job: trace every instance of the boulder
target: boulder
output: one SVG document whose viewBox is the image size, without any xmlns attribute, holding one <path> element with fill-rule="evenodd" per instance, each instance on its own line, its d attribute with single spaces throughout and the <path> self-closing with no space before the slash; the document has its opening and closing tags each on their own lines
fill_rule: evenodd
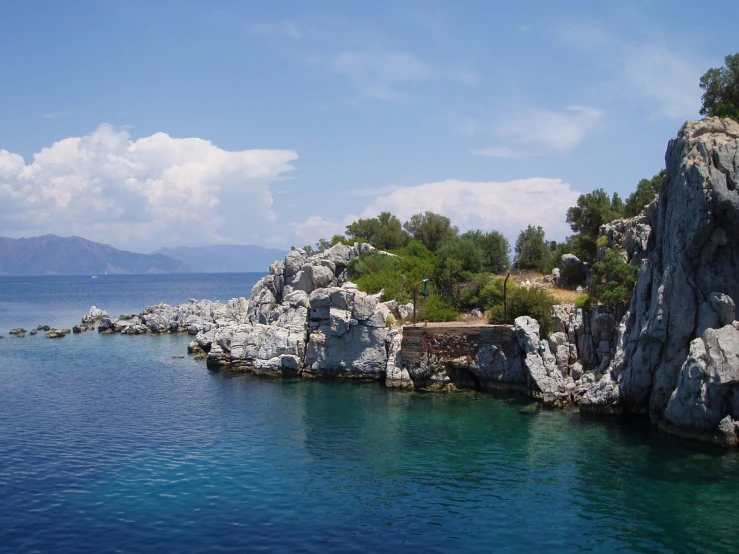
<svg viewBox="0 0 739 554">
<path fill-rule="evenodd" d="M 723 442 L 736 443 L 736 436 L 733 426 L 728 421 L 739 420 L 739 330 L 731 324 L 718 329 L 707 329 L 702 336 L 691 342 L 688 356 L 682 366 L 675 390 L 672 393 L 664 415 L 664 422 L 671 427 L 707 434 L 714 433 L 723 435 Z"/>
</svg>

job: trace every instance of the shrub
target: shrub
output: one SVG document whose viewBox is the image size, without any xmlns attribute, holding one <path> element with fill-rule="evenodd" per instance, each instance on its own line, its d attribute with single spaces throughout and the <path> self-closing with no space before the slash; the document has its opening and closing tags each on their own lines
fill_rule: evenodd
<svg viewBox="0 0 739 554">
<path fill-rule="evenodd" d="M 599 236 L 596 242 L 596 247 L 598 248 L 602 248 L 608 246 L 608 238 L 606 235 Z"/>
<path fill-rule="evenodd" d="M 482 309 L 487 309 L 497 305 L 503 305 L 504 293 L 504 286 L 505 278 L 501 277 L 497 277 L 489 281 L 482 289 L 479 294 L 479 304 Z M 507 287 L 509 298 L 513 291 L 517 288 L 513 281 L 509 280 Z"/>
<path fill-rule="evenodd" d="M 637 278 L 638 268 L 625 262 L 619 251 L 613 250 L 608 250 L 602 261 L 593 264 L 591 271 L 592 275 L 592 283 L 590 287 L 590 295 L 593 301 L 613 307 L 625 306 L 630 300 Z"/>
<path fill-rule="evenodd" d="M 583 293 L 576 298 L 575 303 L 576 308 L 583 309 L 591 307 L 591 301 L 590 297 L 587 293 Z"/>
<path fill-rule="evenodd" d="M 508 324 L 521 316 L 529 316 L 539 321 L 542 337 L 547 336 L 552 329 L 552 308 L 557 301 L 547 292 L 533 287 L 529 288 L 512 288 L 508 288 Z M 497 324 L 504 324 L 504 308 L 501 291 L 500 302 L 491 306 L 487 313 L 490 323 Z"/>
<path fill-rule="evenodd" d="M 384 289 L 386 298 L 398 298 L 403 296 L 404 286 L 402 276 L 399 271 L 399 262 L 397 258 L 376 252 L 368 252 L 350 262 L 347 268 L 350 278 L 364 292 L 374 294 Z"/>
<path fill-rule="evenodd" d="M 489 274 L 482 273 L 469 276 L 469 281 L 461 285 L 460 289 L 460 293 L 458 301 L 458 307 L 464 310 L 468 310 L 476 308 L 484 309 L 485 305 L 485 298 L 484 289 L 495 278 Z"/>
<path fill-rule="evenodd" d="M 428 296 L 421 310 L 421 319 L 425 321 L 439 322 L 456 321 L 459 315 L 456 309 L 454 308 L 440 297 L 436 295 Z"/>
</svg>

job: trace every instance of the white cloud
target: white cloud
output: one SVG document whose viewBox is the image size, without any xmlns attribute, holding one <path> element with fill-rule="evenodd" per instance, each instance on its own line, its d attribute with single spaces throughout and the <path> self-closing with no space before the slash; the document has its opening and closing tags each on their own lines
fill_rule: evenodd
<svg viewBox="0 0 739 554">
<path fill-rule="evenodd" d="M 343 222 L 338 222 L 325 219 L 320 216 L 312 216 L 308 218 L 303 222 L 294 222 L 289 224 L 293 232 L 295 246 L 312 245 L 322 238 L 329 239 L 337 234 L 343 234 L 347 225 L 356 219 L 356 216 L 348 215 Z"/>
<path fill-rule="evenodd" d="M 567 152 L 579 145 L 589 134 L 595 131 L 604 114 L 602 110 L 589 106 L 574 105 L 560 111 L 555 111 L 538 108 L 532 108 L 512 112 L 503 116 L 494 127 L 493 132 L 501 142 L 489 147 L 472 150 L 476 154 L 491 157 L 512 158 L 538 155 L 549 152 Z"/>
<path fill-rule="evenodd" d="M 433 78 L 446 78 L 468 83 L 475 82 L 476 77 L 472 72 L 462 69 L 449 70 L 424 63 L 412 54 L 404 52 L 377 50 L 342 51 L 332 59 L 329 65 L 333 71 L 346 77 L 358 88 L 360 97 L 391 101 L 405 101 L 412 95 L 399 89 L 404 86 L 421 83 Z"/>
<path fill-rule="evenodd" d="M 262 225 L 274 220 L 270 184 L 292 169 L 290 162 L 298 158 L 296 152 L 285 150 L 260 150 L 226 151 L 205 140 L 197 138 L 178 139 L 161 132 L 134 141 L 127 132 L 107 125 L 102 125 L 91 134 L 61 140 L 35 154 L 28 165 L 20 155 L 0 150 L 0 218 L 3 223 L 2 233 L 8 236 L 28 236 L 50 233 L 76 235 L 143 251 L 166 245 L 256 241 L 262 238 Z"/>
<path fill-rule="evenodd" d="M 624 77 L 635 91 L 656 103 L 661 114 L 671 119 L 688 119 L 697 117 L 701 95 L 699 81 L 702 74 L 701 65 L 688 56 L 680 55 L 660 44 L 646 44 L 627 49 L 622 69 Z"/>
<path fill-rule="evenodd" d="M 553 111 L 537 108 L 511 114 L 504 116 L 496 126 L 495 130 L 496 134 L 503 138 L 507 138 L 517 144 L 526 144 L 557 151 L 565 151 L 570 150 L 580 144 L 589 133 L 597 126 L 603 115 L 603 111 L 589 106 L 571 106 L 561 111 Z"/>
<path fill-rule="evenodd" d="M 608 88 L 616 92 L 651 102 L 661 116 L 681 120 L 697 117 L 701 94 L 699 84 L 700 77 L 708 63 L 685 51 L 681 44 L 670 45 L 656 40 L 637 40 L 627 41 L 615 34 L 609 33 L 598 24 L 590 22 L 570 22 L 560 26 L 555 33 L 559 39 L 581 51 L 584 55 L 596 58 L 596 62 L 612 74 L 612 82 L 608 83 Z"/>
<path fill-rule="evenodd" d="M 560 179 L 540 178 L 531 178 L 504 182 L 475 182 L 456 180 L 449 180 L 401 188 L 379 197 L 362 211 L 361 217 L 373 217 L 384 211 L 389 211 L 405 221 L 414 214 L 428 210 L 448 216 L 462 231 L 472 229 L 499 230 L 513 242 L 520 231 L 530 224 L 543 226 L 550 240 L 561 240 L 570 233 L 565 217 L 567 209 L 575 204 L 580 193 L 574 190 Z M 326 237 L 337 232 L 343 232 L 345 225 L 355 220 L 356 216 L 350 215 L 341 223 L 317 217 L 310 218 L 302 224 L 293 224 L 294 234 L 303 233 L 300 237 Z"/>
</svg>

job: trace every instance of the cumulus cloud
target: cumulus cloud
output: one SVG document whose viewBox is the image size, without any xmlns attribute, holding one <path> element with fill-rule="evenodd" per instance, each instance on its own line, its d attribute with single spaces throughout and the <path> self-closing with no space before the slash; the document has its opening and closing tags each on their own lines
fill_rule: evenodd
<svg viewBox="0 0 739 554">
<path fill-rule="evenodd" d="M 294 167 L 289 163 L 297 158 L 296 152 L 285 150 L 258 150 L 226 151 L 205 140 L 197 138 L 180 139 L 161 133 L 135 140 L 125 131 L 103 124 L 89 135 L 63 139 L 33 155 L 33 160 L 28 165 L 20 155 L 0 149 L 0 218 L 3 223 L 2 234 L 9 236 L 29 236 L 49 233 L 75 235 L 143 251 L 167 245 L 257 241 L 263 238 L 261 224 L 274 220 L 269 185 Z"/>
<path fill-rule="evenodd" d="M 539 178 L 530 178 L 505 182 L 475 182 L 456 180 L 449 180 L 401 188 L 379 197 L 363 210 L 361 217 L 373 217 L 384 211 L 390 211 L 404 221 L 414 214 L 428 210 L 448 216 L 462 231 L 471 229 L 499 230 L 513 242 L 520 231 L 530 224 L 541 225 L 550 240 L 561 240 L 571 232 L 564 219 L 567 209 L 576 203 L 579 193 L 561 179 Z M 349 215 L 342 224 L 317 217 L 310 218 L 302 224 L 292 227 L 296 232 L 311 229 L 319 234 L 312 234 L 315 239 L 330 234 L 321 230 L 328 229 L 342 231 L 346 224 L 357 218 Z"/>
</svg>

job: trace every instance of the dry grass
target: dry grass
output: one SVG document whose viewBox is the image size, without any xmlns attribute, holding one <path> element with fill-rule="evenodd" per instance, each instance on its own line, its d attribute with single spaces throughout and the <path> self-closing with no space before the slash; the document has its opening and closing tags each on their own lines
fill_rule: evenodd
<svg viewBox="0 0 739 554">
<path fill-rule="evenodd" d="M 555 286 L 547 291 L 556 298 L 559 304 L 574 304 L 577 297 L 581 294 L 573 290 L 564 288 L 560 288 Z"/>
<path fill-rule="evenodd" d="M 515 282 L 517 286 L 521 286 L 522 283 L 529 282 L 533 285 L 545 290 L 553 296 L 559 304 L 574 304 L 576 299 L 581 294 L 570 288 L 563 288 L 559 287 L 553 283 L 544 281 L 545 275 L 534 271 L 522 271 L 511 274 L 511 281 Z"/>
</svg>

